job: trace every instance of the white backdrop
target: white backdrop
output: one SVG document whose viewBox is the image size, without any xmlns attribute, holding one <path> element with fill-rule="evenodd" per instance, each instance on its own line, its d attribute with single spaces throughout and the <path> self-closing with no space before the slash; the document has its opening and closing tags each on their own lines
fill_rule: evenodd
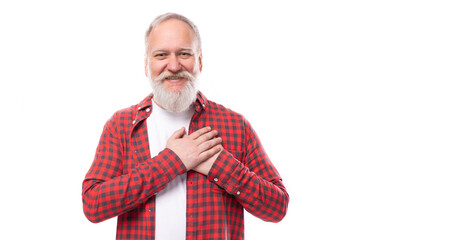
<svg viewBox="0 0 469 240">
<path fill-rule="evenodd" d="M 1 239 L 115 239 L 116 218 L 97 224 L 88 222 L 82 212 L 81 183 L 90 165 L 105 121 L 117 110 L 138 102 L 150 92 L 143 65 L 143 35 L 148 25 L 157 15 L 171 11 L 186 15 L 198 25 L 202 36 L 204 63 L 201 88 L 207 97 L 243 114 L 253 124 L 269 155 L 283 177 L 291 198 L 288 214 L 282 222 L 275 224 L 262 222 L 246 213 L 246 239 L 469 239 L 468 175 L 469 113 L 468 81 L 469 77 L 469 9 L 466 1 L 363 1 L 231 1 L 82 1 L 31 1 L 0 2 L 1 175 Z"/>
</svg>

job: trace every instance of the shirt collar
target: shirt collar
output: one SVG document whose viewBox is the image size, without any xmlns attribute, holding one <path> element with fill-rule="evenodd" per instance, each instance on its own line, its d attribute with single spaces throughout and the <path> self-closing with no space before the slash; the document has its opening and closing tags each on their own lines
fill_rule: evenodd
<svg viewBox="0 0 469 240">
<path fill-rule="evenodd" d="M 149 94 L 148 96 L 139 103 L 136 106 L 137 111 L 141 111 L 147 108 L 152 106 L 152 100 L 153 94 Z"/>
<path fill-rule="evenodd" d="M 195 108 L 197 112 L 201 112 L 206 109 L 208 101 L 206 97 L 199 91 L 197 95 L 197 98 L 194 104 L 195 104 Z"/>
</svg>

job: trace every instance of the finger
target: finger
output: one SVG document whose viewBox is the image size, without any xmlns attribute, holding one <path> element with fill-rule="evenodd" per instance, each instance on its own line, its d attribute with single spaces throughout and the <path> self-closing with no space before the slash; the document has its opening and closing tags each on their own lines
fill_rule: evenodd
<svg viewBox="0 0 469 240">
<path fill-rule="evenodd" d="M 202 135 L 210 131 L 211 129 L 211 127 L 209 126 L 207 127 L 205 127 L 198 130 L 190 134 L 190 136 L 193 138 L 191 139 L 196 139 Z"/>
<path fill-rule="evenodd" d="M 196 140 L 196 144 L 199 145 L 216 137 L 218 133 L 216 130 L 212 130 L 212 131 L 206 133 L 200 136 L 199 138 L 195 139 Z"/>
<path fill-rule="evenodd" d="M 201 162 L 203 162 L 205 161 L 216 154 L 223 150 L 223 148 L 220 143 L 219 145 L 218 145 L 214 147 L 209 149 L 209 150 L 202 152 L 199 156 L 201 160 Z"/>
<path fill-rule="evenodd" d="M 170 139 L 177 139 L 183 137 L 185 133 L 185 127 L 183 127 L 180 129 L 175 131 L 170 137 Z"/>
<path fill-rule="evenodd" d="M 222 142 L 222 140 L 219 136 L 218 138 L 214 138 L 203 143 L 199 145 L 199 149 L 198 147 L 199 152 L 203 152 L 208 150 L 218 145 Z"/>
</svg>

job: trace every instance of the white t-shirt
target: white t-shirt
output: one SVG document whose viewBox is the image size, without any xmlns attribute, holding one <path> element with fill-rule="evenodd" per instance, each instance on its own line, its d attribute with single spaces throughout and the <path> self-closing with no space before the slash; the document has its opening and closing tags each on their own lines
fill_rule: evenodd
<svg viewBox="0 0 469 240">
<path fill-rule="evenodd" d="M 186 232 L 186 184 L 187 174 L 182 174 L 173 179 L 164 189 L 156 194 L 155 207 L 155 238 L 165 240 L 184 240 Z M 186 130 L 186 135 L 190 124 L 191 119 L 194 113 L 194 108 L 192 105 L 188 110 L 178 113 L 174 113 L 164 110 L 152 101 L 153 111 L 146 120 L 147 126 L 149 145 L 151 157 L 155 156 L 166 147 L 167 139 L 177 130 L 184 126 Z"/>
</svg>

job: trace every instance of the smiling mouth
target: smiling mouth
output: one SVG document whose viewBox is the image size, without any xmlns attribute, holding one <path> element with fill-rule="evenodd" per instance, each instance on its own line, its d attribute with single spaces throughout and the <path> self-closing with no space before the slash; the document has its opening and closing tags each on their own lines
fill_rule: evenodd
<svg viewBox="0 0 469 240">
<path fill-rule="evenodd" d="M 168 85 L 169 86 L 181 86 L 186 83 L 187 78 L 180 77 L 176 78 L 172 77 L 173 78 L 166 78 L 165 81 Z"/>
<path fill-rule="evenodd" d="M 192 76 L 187 72 L 169 73 L 171 72 L 163 72 L 157 77 L 153 80 L 156 81 L 165 82 L 166 84 L 175 85 L 181 85 L 186 83 L 187 82 L 192 80 Z"/>
<path fill-rule="evenodd" d="M 180 76 L 171 76 L 164 79 L 167 80 L 179 80 L 184 78 Z"/>
</svg>

